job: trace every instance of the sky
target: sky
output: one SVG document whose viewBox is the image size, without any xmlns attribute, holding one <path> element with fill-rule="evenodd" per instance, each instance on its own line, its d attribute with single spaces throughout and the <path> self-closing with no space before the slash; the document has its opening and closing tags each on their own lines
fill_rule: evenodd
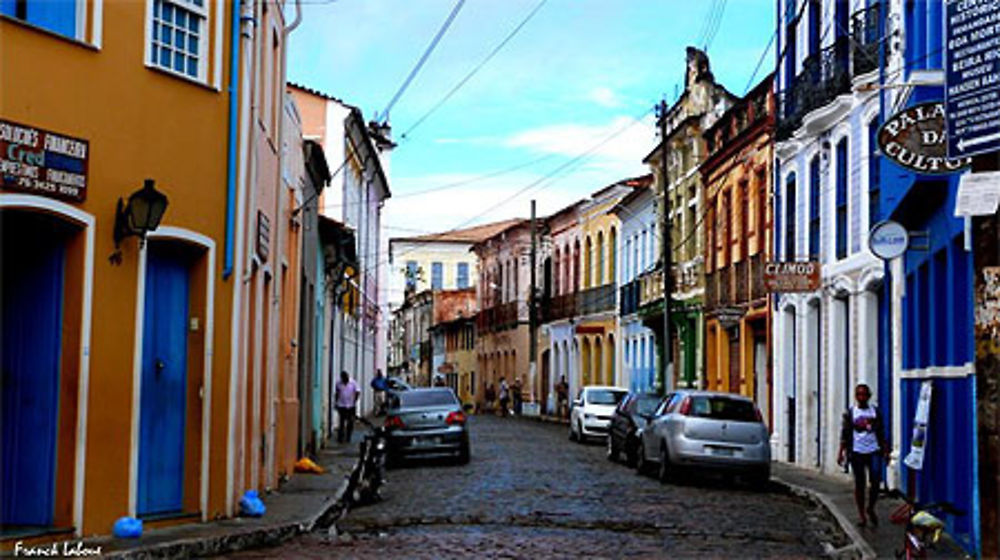
<svg viewBox="0 0 1000 560">
<path fill-rule="evenodd" d="M 774 0 L 466 0 L 426 63 L 387 115 L 397 147 L 392 153 L 389 174 L 392 196 L 383 209 L 386 236 L 404 237 L 474 225 L 514 217 L 529 217 L 531 200 L 536 198 L 540 217 L 556 211 L 616 181 L 650 172 L 641 161 L 655 145 L 654 105 L 663 97 L 671 104 L 683 87 L 686 45 L 704 47 L 707 27 L 717 29 L 707 49 L 716 80 L 739 96 L 774 68 L 773 44 L 756 75 L 754 71 L 774 32 Z M 288 56 L 288 79 L 359 106 L 367 120 L 385 115 L 385 109 L 455 6 L 456 0 L 303 0 L 303 22 L 291 35 Z M 418 121 L 488 56 L 541 2 L 541 7 L 519 32 L 448 100 L 418 125 Z"/>
</svg>

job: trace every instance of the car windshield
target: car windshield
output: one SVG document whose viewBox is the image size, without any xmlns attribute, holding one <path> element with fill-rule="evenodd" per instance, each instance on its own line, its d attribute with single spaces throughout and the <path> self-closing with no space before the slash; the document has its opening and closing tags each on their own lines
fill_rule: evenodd
<svg viewBox="0 0 1000 560">
<path fill-rule="evenodd" d="M 607 405 L 617 405 L 627 393 L 623 391 L 601 390 L 592 390 L 587 392 L 586 401 L 588 404 Z"/>
<path fill-rule="evenodd" d="M 435 389 L 433 390 L 414 390 L 401 392 L 398 396 L 398 404 L 393 408 L 416 408 L 438 406 L 445 406 L 459 404 L 453 392 L 449 389 Z"/>
<path fill-rule="evenodd" d="M 645 415 L 652 414 L 656 409 L 661 400 L 660 396 L 652 395 L 644 395 L 637 398 L 636 411 L 639 415 Z"/>
<path fill-rule="evenodd" d="M 695 416 L 723 420 L 753 422 L 757 420 L 754 404 L 744 400 L 721 397 L 694 396 L 692 400 L 690 415 Z"/>
</svg>

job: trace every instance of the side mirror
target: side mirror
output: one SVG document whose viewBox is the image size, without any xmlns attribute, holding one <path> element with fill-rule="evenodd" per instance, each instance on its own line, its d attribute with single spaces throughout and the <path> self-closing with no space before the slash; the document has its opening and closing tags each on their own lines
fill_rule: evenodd
<svg viewBox="0 0 1000 560">
<path fill-rule="evenodd" d="M 582 400 L 578 399 L 573 401 L 573 406 L 582 406 L 583 402 Z"/>
</svg>

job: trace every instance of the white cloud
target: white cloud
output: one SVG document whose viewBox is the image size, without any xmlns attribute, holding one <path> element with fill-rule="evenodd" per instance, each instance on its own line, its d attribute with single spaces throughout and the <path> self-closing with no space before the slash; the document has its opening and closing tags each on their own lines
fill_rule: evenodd
<svg viewBox="0 0 1000 560">
<path fill-rule="evenodd" d="M 605 87 L 597 87 L 589 92 L 588 99 L 604 107 L 611 108 L 618 108 L 623 106 L 624 104 L 617 94 L 609 88 Z"/>
<path fill-rule="evenodd" d="M 641 166 L 641 160 L 654 145 L 654 118 L 648 114 L 636 123 L 632 117 L 620 116 L 603 125 L 560 124 L 545 126 L 517 133 L 506 140 L 506 145 L 512 147 L 529 148 L 542 153 L 551 153 L 574 157 L 588 152 L 588 156 L 632 166 Z"/>
</svg>

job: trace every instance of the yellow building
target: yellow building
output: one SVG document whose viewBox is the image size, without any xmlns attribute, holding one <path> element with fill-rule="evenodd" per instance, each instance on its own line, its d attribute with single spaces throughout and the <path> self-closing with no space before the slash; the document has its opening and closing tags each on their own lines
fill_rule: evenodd
<svg viewBox="0 0 1000 560">
<path fill-rule="evenodd" d="M 240 273 L 229 257 L 238 232 L 235 206 L 235 135 L 230 133 L 230 44 L 233 15 L 224 1 L 195 3 L 154 0 L 125 2 L 28 0 L 0 4 L 0 84 L 0 163 L 4 175 L 0 206 L 3 228 L 3 354 L 2 527 L 19 526 L 17 540 L 107 534 L 118 516 L 145 517 L 148 529 L 180 519 L 205 520 L 232 514 L 235 491 L 231 475 L 236 448 L 228 417 L 237 379 L 230 356 L 233 286 Z M 143 242 L 132 235 L 144 223 L 143 201 L 159 208 L 164 194 L 168 203 L 158 227 Z M 116 207 L 142 187 L 143 191 L 124 206 L 124 220 L 116 218 Z"/>
</svg>

